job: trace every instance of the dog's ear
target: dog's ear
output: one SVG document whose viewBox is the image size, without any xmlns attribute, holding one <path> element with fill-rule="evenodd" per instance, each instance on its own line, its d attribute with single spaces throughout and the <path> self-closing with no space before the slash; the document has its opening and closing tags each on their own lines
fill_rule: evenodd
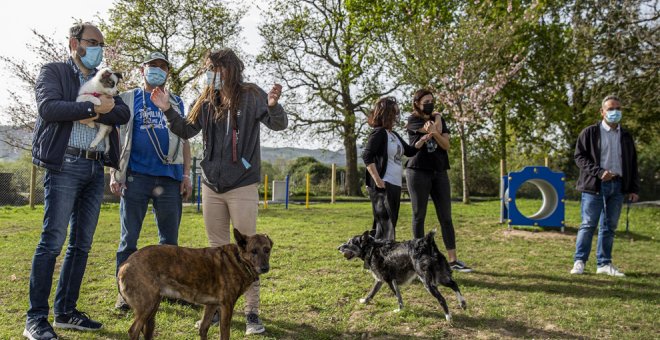
<svg viewBox="0 0 660 340">
<path fill-rule="evenodd" d="M 113 73 L 115 74 L 118 79 L 123 79 L 123 77 L 122 73 L 118 72 Z"/>
<path fill-rule="evenodd" d="M 271 249 L 272 248 L 274 244 L 274 243 L 270 237 L 266 234 L 265 233 L 265 237 L 269 240 L 270 244 Z"/>
<path fill-rule="evenodd" d="M 233 230 L 235 241 L 236 239 L 236 243 L 241 249 L 245 249 L 247 245 L 247 241 L 244 235 L 239 232 L 238 229 L 234 228 Z"/>
</svg>

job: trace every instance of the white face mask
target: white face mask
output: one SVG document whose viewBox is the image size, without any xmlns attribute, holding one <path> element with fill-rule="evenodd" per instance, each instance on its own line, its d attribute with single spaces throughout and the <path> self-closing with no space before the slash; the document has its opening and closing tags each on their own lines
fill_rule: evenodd
<svg viewBox="0 0 660 340">
<path fill-rule="evenodd" d="M 223 85 L 223 81 L 220 72 L 206 71 L 206 83 L 209 87 L 212 83 L 213 84 L 215 89 L 217 90 L 221 89 Z"/>
</svg>

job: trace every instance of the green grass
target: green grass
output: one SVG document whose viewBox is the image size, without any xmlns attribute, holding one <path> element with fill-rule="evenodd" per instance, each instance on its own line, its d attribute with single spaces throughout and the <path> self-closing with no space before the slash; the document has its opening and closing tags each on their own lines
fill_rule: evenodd
<svg viewBox="0 0 660 340">
<path fill-rule="evenodd" d="M 596 275 L 594 260 L 587 262 L 588 275 L 570 276 L 576 231 L 579 223 L 579 203 L 567 202 L 567 232 L 512 230 L 498 223 L 499 201 L 469 204 L 453 204 L 459 258 L 475 268 L 474 273 L 455 273 L 454 277 L 467 299 L 468 310 L 459 309 L 454 293 L 444 287 L 440 290 L 447 299 L 454 317 L 453 325 L 446 323 L 439 304 L 416 282 L 402 289 L 405 307 L 401 313 L 394 313 L 396 298 L 384 287 L 369 306 L 358 303 L 372 285 L 371 275 L 356 261 L 347 261 L 335 250 L 339 244 L 371 226 L 371 209 L 369 203 L 312 204 L 309 210 L 302 205 L 291 205 L 289 210 L 274 204 L 259 212 L 258 230 L 269 234 L 275 243 L 271 260 L 271 272 L 262 277 L 262 317 L 267 328 L 265 335 L 251 337 L 255 339 L 319 339 L 358 338 L 400 339 L 411 338 L 586 338 L 639 339 L 660 338 L 660 253 L 657 240 L 660 235 L 660 209 L 633 207 L 630 212 L 631 234 L 625 235 L 625 218 L 623 214 L 614 248 L 615 264 L 628 275 L 625 279 Z M 0 207 L 0 339 L 19 339 L 24 326 L 31 259 L 38 240 L 43 216 L 42 209 Z M 113 308 L 116 295 L 114 267 L 119 230 L 118 205 L 104 205 L 101 214 L 82 289 L 79 308 L 105 324 L 98 334 L 59 330 L 60 337 L 66 339 L 125 339 L 133 314 L 123 314 Z M 156 336 L 160 339 L 198 339 L 194 325 L 202 310 L 163 302 L 157 315 Z M 180 246 L 202 247 L 207 244 L 201 214 L 196 213 L 193 207 L 186 207 L 180 231 Z M 410 238 L 410 203 L 402 203 L 397 239 Z M 232 324 L 232 337 L 242 339 L 244 329 L 243 302 L 240 298 Z M 149 214 L 142 233 L 141 246 L 158 242 L 153 215 Z M 439 225 L 430 208 L 426 229 Z M 538 201 L 518 201 L 518 205 L 538 207 Z M 214 326 L 209 335 L 217 338 L 218 331 Z"/>
</svg>

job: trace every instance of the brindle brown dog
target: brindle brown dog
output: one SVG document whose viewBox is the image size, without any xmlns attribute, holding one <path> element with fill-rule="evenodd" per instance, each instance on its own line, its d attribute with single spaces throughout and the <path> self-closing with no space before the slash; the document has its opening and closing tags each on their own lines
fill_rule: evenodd
<svg viewBox="0 0 660 340">
<path fill-rule="evenodd" d="M 119 292 L 134 311 L 134 321 L 128 332 L 131 339 L 138 339 L 141 331 L 146 339 L 152 339 L 155 326 L 155 316 L 162 297 L 168 297 L 205 305 L 203 318 L 199 329 L 200 339 L 206 339 L 211 320 L 217 309 L 220 315 L 220 339 L 230 339 L 230 325 L 235 303 L 250 285 L 258 279 L 259 275 L 268 272 L 270 253 L 273 243 L 268 236 L 261 234 L 247 237 L 234 228 L 234 236 L 236 243 L 222 246 L 196 249 L 167 245 L 157 245 L 144 247 L 131 255 L 120 267 L 118 273 Z"/>
</svg>

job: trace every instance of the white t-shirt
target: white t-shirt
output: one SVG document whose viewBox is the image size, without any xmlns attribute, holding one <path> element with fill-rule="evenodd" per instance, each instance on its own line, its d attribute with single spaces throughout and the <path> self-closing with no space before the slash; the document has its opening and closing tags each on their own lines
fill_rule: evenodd
<svg viewBox="0 0 660 340">
<path fill-rule="evenodd" d="M 388 155 L 386 172 L 383 177 L 383 181 L 387 182 L 394 185 L 401 186 L 402 184 L 402 165 L 403 147 L 398 139 L 394 133 L 387 131 L 388 135 L 388 139 L 387 152 Z"/>
</svg>

